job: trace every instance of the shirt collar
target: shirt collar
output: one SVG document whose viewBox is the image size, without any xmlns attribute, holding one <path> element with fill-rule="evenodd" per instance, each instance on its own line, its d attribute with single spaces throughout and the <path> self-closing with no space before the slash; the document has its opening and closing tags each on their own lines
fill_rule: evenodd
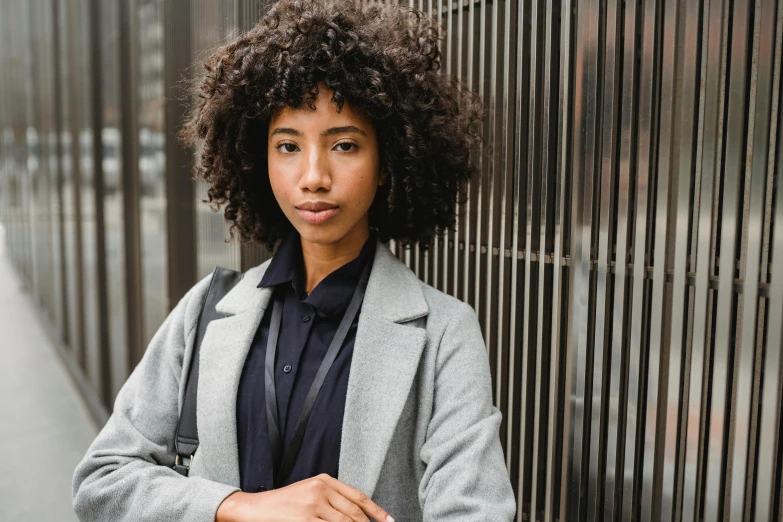
<svg viewBox="0 0 783 522">
<path fill-rule="evenodd" d="M 320 317 L 341 315 L 347 307 L 366 263 L 373 261 L 377 239 L 375 231 L 371 229 L 369 237 L 363 246 L 357 258 L 338 268 L 329 274 L 307 295 L 304 289 L 304 270 L 300 234 L 293 228 L 283 239 L 257 287 L 266 287 L 278 285 L 282 283 L 290 283 L 299 300 L 312 306 Z"/>
</svg>

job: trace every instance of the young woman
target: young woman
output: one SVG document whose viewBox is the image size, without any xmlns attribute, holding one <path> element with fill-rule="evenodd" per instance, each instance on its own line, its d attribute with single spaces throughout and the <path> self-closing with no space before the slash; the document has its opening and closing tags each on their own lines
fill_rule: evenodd
<svg viewBox="0 0 783 522">
<path fill-rule="evenodd" d="M 440 28 L 416 10 L 394 5 L 360 5 L 350 0 L 280 0 L 253 30 L 217 50 L 206 62 L 207 75 L 200 84 L 200 99 L 181 133 L 189 144 L 201 147 L 198 175 L 208 183 L 210 203 L 225 206 L 225 216 L 244 241 L 262 242 L 271 250 L 280 241 L 272 259 L 249 270 L 215 307 L 221 316 L 209 323 L 199 351 L 197 418 L 199 445 L 186 478 L 174 471 L 174 441 L 200 308 L 211 278 L 202 279 L 183 297 L 164 322 L 116 399 L 113 414 L 74 473 L 74 506 L 84 521 L 154 520 L 221 521 L 512 521 L 516 506 L 499 439 L 500 411 L 493 405 L 488 354 L 472 307 L 426 284 L 394 256 L 385 242 L 392 238 L 404 247 L 418 241 L 424 244 L 455 223 L 455 206 L 474 170 L 467 151 L 479 139 L 471 129 L 481 119 L 482 103 L 455 80 L 438 74 Z M 290 452 L 299 425 L 304 429 L 297 452 Z M 303 415 L 313 382 L 322 383 Z"/>
</svg>

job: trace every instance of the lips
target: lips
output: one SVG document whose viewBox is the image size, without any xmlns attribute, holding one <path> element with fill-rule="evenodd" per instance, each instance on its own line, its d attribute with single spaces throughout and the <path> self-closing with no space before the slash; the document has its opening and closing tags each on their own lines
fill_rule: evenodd
<svg viewBox="0 0 783 522">
<path fill-rule="evenodd" d="M 301 218 L 309 223 L 317 225 L 322 224 L 336 215 L 338 211 L 338 206 L 325 202 L 305 202 L 296 207 L 297 211 Z"/>
<path fill-rule="evenodd" d="M 322 201 L 310 201 L 308 202 L 304 202 L 296 207 L 297 209 L 310 211 L 317 212 L 337 208 L 337 205 Z"/>
</svg>

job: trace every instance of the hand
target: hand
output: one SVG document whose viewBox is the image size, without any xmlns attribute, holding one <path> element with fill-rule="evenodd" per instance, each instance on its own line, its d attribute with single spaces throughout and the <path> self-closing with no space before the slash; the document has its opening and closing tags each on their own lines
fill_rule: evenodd
<svg viewBox="0 0 783 522">
<path fill-rule="evenodd" d="M 283 488 L 259 493 L 250 493 L 236 492 L 228 496 L 219 507 L 216 514 L 216 522 L 369 522 L 368 516 L 379 522 L 394 522 L 394 519 L 359 490 L 339 481 L 327 474 L 322 474 L 315 477 L 297 482 Z"/>
</svg>

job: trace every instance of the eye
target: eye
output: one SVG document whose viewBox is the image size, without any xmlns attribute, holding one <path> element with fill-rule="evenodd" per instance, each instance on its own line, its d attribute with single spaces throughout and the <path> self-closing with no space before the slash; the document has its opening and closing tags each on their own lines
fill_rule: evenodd
<svg viewBox="0 0 783 522">
<path fill-rule="evenodd" d="M 283 143 L 279 145 L 276 148 L 280 150 L 283 147 L 289 146 L 292 147 L 296 147 L 296 145 L 292 143 Z M 285 153 L 291 153 L 295 151 L 293 151 L 282 151 Z"/>
<path fill-rule="evenodd" d="M 355 144 L 351 142 L 341 142 L 337 144 L 336 147 L 345 146 L 353 147 L 357 147 L 356 144 Z M 345 152 L 351 152 L 352 149 L 349 148 L 348 150 L 343 149 L 340 151 Z"/>
</svg>

